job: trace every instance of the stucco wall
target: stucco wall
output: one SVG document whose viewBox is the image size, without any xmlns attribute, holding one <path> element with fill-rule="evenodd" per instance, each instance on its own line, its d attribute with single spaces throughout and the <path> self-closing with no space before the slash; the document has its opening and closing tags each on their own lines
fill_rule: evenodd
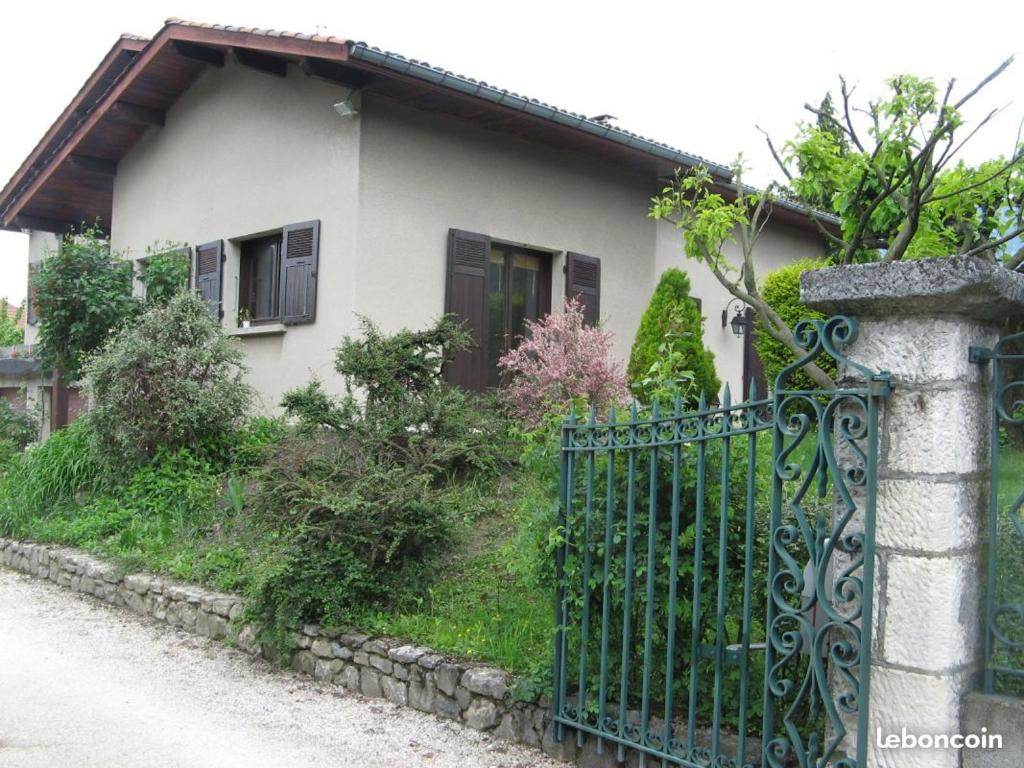
<svg viewBox="0 0 1024 768">
<path fill-rule="evenodd" d="M 364 100 L 360 175 L 359 262 L 355 308 L 391 328 L 417 324 L 444 311 L 447 234 L 450 227 L 488 234 L 494 239 L 523 244 L 555 253 L 552 272 L 552 307 L 557 310 L 565 293 L 564 251 L 573 251 L 601 258 L 601 319 L 616 335 L 615 353 L 627 358 L 634 331 L 649 297 L 653 273 L 654 229 L 645 212 L 653 187 L 652 179 L 474 126 L 462 121 L 408 108 L 384 99 Z"/>
<path fill-rule="evenodd" d="M 447 232 L 453 227 L 553 252 L 551 303 L 557 312 L 565 292 L 564 252 L 575 251 L 602 259 L 601 315 L 605 326 L 615 333 L 615 355 L 625 362 L 641 313 L 662 270 L 676 264 L 688 270 L 707 317 L 706 341 L 716 354 L 720 376 L 737 388 L 741 386 L 742 344 L 720 326 L 720 312 L 729 299 L 707 270 L 683 262 L 680 236 L 669 225 L 653 223 L 645 214 L 657 182 L 625 170 L 368 94 L 357 119 L 341 119 L 331 107 L 347 95 L 346 90 L 307 78 L 290 66 L 286 80 L 261 74 L 230 63 L 222 70 L 209 70 L 168 113 L 165 127 L 152 130 L 119 164 L 114 190 L 112 245 L 137 259 L 154 242 L 173 241 L 195 244 L 223 238 L 227 257 L 223 287 L 225 327 L 235 328 L 239 239 L 308 219 L 321 220 L 318 308 L 315 324 L 293 326 L 275 336 L 244 336 L 251 381 L 262 396 L 263 409 L 272 409 L 286 390 L 316 375 L 339 387 L 332 368 L 333 349 L 362 313 L 389 330 L 421 326 L 444 311 Z M 820 251 L 813 238 L 782 229 L 766 231 L 759 246 L 759 260 L 766 268 Z"/>
<path fill-rule="evenodd" d="M 59 244 L 56 235 L 46 232 L 32 230 L 29 234 L 29 246 L 28 261 L 30 265 L 42 261 L 47 252 L 55 251 Z M 26 322 L 25 333 L 25 344 L 34 344 L 38 337 L 38 327 L 35 323 L 31 325 Z"/>
<path fill-rule="evenodd" d="M 702 311 L 705 318 L 704 331 L 704 343 L 715 355 L 716 371 L 723 384 L 729 382 L 735 401 L 741 398 L 743 390 L 743 339 L 735 336 L 729 326 L 722 327 L 721 314 L 733 298 L 721 285 L 708 268 L 686 258 L 683 250 L 682 234 L 668 222 L 658 221 L 657 226 L 655 269 L 655 281 L 665 269 L 676 267 L 686 271 L 691 281 L 691 295 L 702 300 Z M 762 232 L 755 246 L 755 263 L 758 277 L 762 278 L 769 272 L 794 260 L 823 256 L 825 251 L 820 238 L 785 225 L 771 225 Z M 741 252 L 736 244 L 727 244 L 726 255 L 736 268 L 736 276 L 742 263 Z M 740 304 L 736 302 L 729 310 L 728 319 L 731 320 Z"/>
<path fill-rule="evenodd" d="M 165 127 L 151 130 L 119 164 L 114 189 L 111 245 L 137 259 L 152 243 L 169 241 L 198 244 L 223 238 L 226 256 L 223 287 L 225 328 L 236 326 L 239 243 L 232 240 L 274 230 L 291 223 L 317 219 L 321 220 L 318 308 L 314 324 L 289 327 L 283 335 L 243 337 L 250 369 L 249 380 L 262 395 L 264 409 L 274 408 L 282 392 L 314 375 L 332 381 L 332 348 L 351 327 L 351 305 L 345 294 L 352 282 L 356 229 L 356 199 L 360 122 L 339 118 L 331 106 L 348 95 L 344 89 L 305 77 L 290 65 L 287 78 L 276 78 L 228 62 L 223 70 L 211 69 L 168 111 Z"/>
</svg>

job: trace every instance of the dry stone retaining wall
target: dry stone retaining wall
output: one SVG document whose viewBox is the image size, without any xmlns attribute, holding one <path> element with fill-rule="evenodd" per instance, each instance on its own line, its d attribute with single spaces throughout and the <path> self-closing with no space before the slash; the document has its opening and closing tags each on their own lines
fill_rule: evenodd
<svg viewBox="0 0 1024 768">
<path fill-rule="evenodd" d="M 508 676 L 500 669 L 456 661 L 432 650 L 387 638 L 332 631 L 309 624 L 296 633 L 291 667 L 316 679 L 340 685 L 349 690 L 451 719 L 499 738 L 541 748 L 550 755 L 586 766 L 605 765 L 606 756 L 597 756 L 592 744 L 579 751 L 571 734 L 560 745 L 551 738 L 551 718 L 548 700 L 532 703 L 512 700 Z M 241 597 L 145 573 L 126 574 L 114 564 L 77 550 L 0 538 L 0 565 L 37 577 L 207 638 L 229 642 L 253 656 L 273 657 L 273 649 L 257 644 L 253 627 L 245 624 L 235 631 L 234 621 L 243 613 Z"/>
</svg>

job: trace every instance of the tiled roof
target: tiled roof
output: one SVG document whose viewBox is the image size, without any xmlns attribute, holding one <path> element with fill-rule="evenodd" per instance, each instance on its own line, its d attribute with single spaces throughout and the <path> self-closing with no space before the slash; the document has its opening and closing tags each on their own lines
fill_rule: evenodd
<svg viewBox="0 0 1024 768">
<path fill-rule="evenodd" d="M 641 135 L 529 97 L 415 59 L 340 37 L 301 33 L 262 28 L 207 24 L 168 17 L 166 24 L 270 37 L 285 37 L 348 46 L 352 57 L 359 59 L 370 60 L 376 64 L 503 105 L 639 149 L 673 161 L 691 165 L 704 164 L 716 177 L 731 178 L 731 171 L 726 166 Z"/>
</svg>

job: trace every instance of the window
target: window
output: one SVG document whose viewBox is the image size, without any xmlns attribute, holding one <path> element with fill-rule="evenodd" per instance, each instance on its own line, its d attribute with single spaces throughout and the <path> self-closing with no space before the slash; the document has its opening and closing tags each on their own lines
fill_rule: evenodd
<svg viewBox="0 0 1024 768">
<path fill-rule="evenodd" d="M 248 319 L 254 321 L 279 320 L 279 301 L 280 257 L 283 237 L 279 234 L 242 242 L 239 269 L 239 299 L 238 303 L 240 319 Z"/>
<path fill-rule="evenodd" d="M 525 321 L 538 319 L 550 310 L 548 292 L 550 269 L 550 255 L 499 244 L 491 244 L 488 267 L 488 386 L 497 387 L 502 383 L 497 361 L 513 347 L 526 330 Z"/>
<path fill-rule="evenodd" d="M 526 320 L 536 320 L 551 311 L 551 254 L 522 247 L 494 242 L 486 235 L 453 229 L 449 231 L 446 312 L 455 316 L 471 336 L 474 346 L 454 356 L 445 369 L 449 381 L 467 389 L 481 391 L 500 385 L 502 379 L 496 362 L 525 332 Z"/>
</svg>

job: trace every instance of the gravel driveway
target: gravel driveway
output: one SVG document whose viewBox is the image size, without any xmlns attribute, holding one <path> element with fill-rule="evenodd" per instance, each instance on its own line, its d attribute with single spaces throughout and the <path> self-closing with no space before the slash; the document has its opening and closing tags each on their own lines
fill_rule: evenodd
<svg viewBox="0 0 1024 768">
<path fill-rule="evenodd" d="M 47 767 L 158 768 L 213 766 L 219 768 L 368 767 L 494 768 L 565 767 L 531 750 L 506 743 L 438 718 L 276 671 L 240 652 L 133 615 L 124 614 L 53 585 L 0 569 L 0 766 L 7 768 Z"/>
</svg>

